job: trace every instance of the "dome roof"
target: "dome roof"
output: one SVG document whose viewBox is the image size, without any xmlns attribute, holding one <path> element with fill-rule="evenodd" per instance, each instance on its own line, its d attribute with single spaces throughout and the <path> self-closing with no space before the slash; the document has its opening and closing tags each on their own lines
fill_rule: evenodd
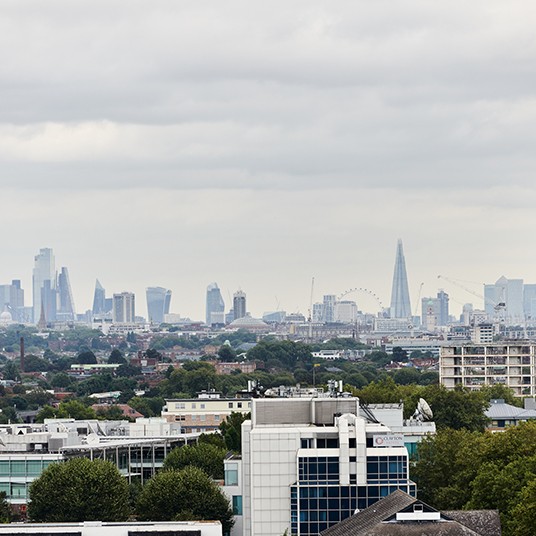
<svg viewBox="0 0 536 536">
<path fill-rule="evenodd" d="M 12 322 L 12 316 L 10 312 L 8 311 L 2 311 L 4 312 L 0 313 L 0 321 L 1 323 L 5 323 Z"/>
<path fill-rule="evenodd" d="M 257 330 L 260 329 L 264 329 L 269 330 L 270 326 L 262 320 L 254 318 L 250 316 L 244 316 L 244 317 L 237 319 L 230 323 L 228 327 L 232 328 L 249 329 L 253 329 Z"/>
</svg>

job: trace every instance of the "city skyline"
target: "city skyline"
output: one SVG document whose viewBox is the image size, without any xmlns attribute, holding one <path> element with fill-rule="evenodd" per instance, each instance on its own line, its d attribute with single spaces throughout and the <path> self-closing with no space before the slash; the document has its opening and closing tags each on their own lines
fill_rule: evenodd
<svg viewBox="0 0 536 536">
<path fill-rule="evenodd" d="M 472 304 L 475 309 L 485 310 L 493 317 L 493 306 L 501 296 L 506 296 L 504 291 L 490 289 L 510 284 L 521 285 L 525 290 L 525 299 L 522 290 L 516 290 L 515 297 L 510 297 L 510 301 L 515 307 L 515 313 L 504 310 L 506 314 L 521 321 L 519 313 L 520 307 L 531 311 L 531 318 L 536 318 L 536 285 L 530 279 L 524 278 L 513 279 L 500 275 L 495 283 L 489 282 L 478 283 L 461 278 L 429 278 L 436 286 L 422 284 L 418 288 L 409 272 L 408 279 L 410 288 L 410 300 L 420 301 L 416 308 L 417 316 L 421 315 L 422 308 L 420 302 L 438 295 L 444 290 L 451 302 L 450 313 L 457 318 L 462 312 L 462 307 L 466 304 Z M 76 291 L 72 292 L 68 267 L 62 265 L 61 270 L 56 270 L 50 286 L 57 298 L 57 308 L 58 320 L 69 320 L 71 311 L 80 314 L 90 311 L 95 307 L 95 291 L 98 290 L 99 302 L 106 296 L 111 311 L 112 295 L 124 292 L 131 292 L 141 300 L 142 308 L 139 314 L 149 320 L 150 314 L 147 310 L 146 296 L 148 291 L 153 290 L 166 295 L 162 313 L 181 314 L 181 318 L 189 318 L 193 321 L 206 321 L 206 292 L 197 297 L 198 302 L 176 304 L 177 299 L 172 300 L 174 305 L 170 308 L 172 289 L 155 286 L 145 286 L 145 280 L 131 286 L 137 290 L 128 290 L 124 285 L 116 289 L 104 285 L 100 282 L 106 279 L 102 277 L 93 279 L 94 284 L 87 308 L 83 305 L 75 311 L 74 303 L 80 303 Z M 389 311 L 389 295 L 383 296 L 366 287 L 353 287 L 354 291 L 348 294 L 349 288 L 332 295 L 333 288 L 329 282 L 322 282 L 323 286 L 318 285 L 318 277 L 315 281 L 313 299 L 314 305 L 326 305 L 326 299 L 330 300 L 332 310 L 339 298 L 357 303 L 357 307 L 361 312 L 375 314 L 380 311 L 377 299 L 371 296 L 373 292 L 382 303 L 385 311 Z M 306 315 L 309 305 L 305 302 L 296 308 L 285 308 L 278 295 L 284 296 L 276 289 L 266 289 L 260 286 L 248 293 L 248 313 L 259 318 L 265 313 L 283 309 L 287 314 L 298 312 Z M 218 287 L 224 306 L 224 317 L 232 309 L 234 296 L 242 292 L 226 285 Z M 31 282 L 27 287 L 23 278 L 13 278 L 15 282 L 22 281 L 21 287 L 25 296 L 25 306 L 32 308 L 33 288 Z M 249 300 L 251 295 L 258 298 L 267 294 L 274 297 L 270 309 L 270 297 L 263 307 L 262 299 L 253 300 L 259 307 L 250 311 Z M 40 258 L 45 251 L 52 258 L 46 262 L 54 264 L 57 252 L 52 248 L 40 248 L 39 253 L 34 259 Z M 396 246 L 397 250 L 394 274 L 396 275 L 401 253 L 404 265 L 406 260 L 399 239 Z M 326 317 L 315 317 L 317 321 L 334 321 L 334 310 Z M 7 289 L 12 283 L 0 280 L 0 285 Z M 391 292 L 394 276 L 392 272 L 390 284 Z M 199 317 L 191 311 L 201 310 Z M 98 316 L 105 311 L 92 311 Z M 61 280 L 66 281 L 62 293 Z M 45 316 L 47 320 L 51 319 L 45 309 Z M 61 255 L 61 264 L 67 264 Z"/>
<path fill-rule="evenodd" d="M 393 249 L 399 236 L 404 240 L 411 303 L 415 305 L 422 281 L 424 295 L 433 296 L 444 285 L 455 311 L 474 298 L 435 280 L 438 274 L 474 282 L 477 290 L 503 276 L 535 281 L 536 251 L 531 247 L 536 197 L 534 103 L 536 44 L 532 38 L 536 12 L 528 1 L 475 0 L 471 5 L 441 1 L 430 7 L 415 1 L 386 4 L 355 1 L 289 3 L 276 0 L 269 7 L 238 0 L 224 6 L 215 2 L 154 5 L 92 2 L 59 0 L 44 11 L 33 0 L 1 6 L 5 23 L 0 50 L 4 74 L 0 84 L 5 111 L 0 119 L 1 225 L 8 237 L 2 248 L 1 285 L 18 278 L 31 296 L 31 259 L 41 247 L 54 247 L 58 266 L 68 266 L 77 311 L 91 309 L 96 277 L 109 292 L 133 291 L 141 300 L 147 286 L 158 285 L 173 290 L 173 311 L 203 320 L 206 284 L 218 280 L 226 305 L 238 287 L 248 290 L 248 308 L 254 315 L 276 308 L 307 313 L 311 278 L 315 277 L 315 299 L 356 287 L 369 288 L 389 306 Z M 375 307 L 362 295 L 363 309 Z"/>
</svg>

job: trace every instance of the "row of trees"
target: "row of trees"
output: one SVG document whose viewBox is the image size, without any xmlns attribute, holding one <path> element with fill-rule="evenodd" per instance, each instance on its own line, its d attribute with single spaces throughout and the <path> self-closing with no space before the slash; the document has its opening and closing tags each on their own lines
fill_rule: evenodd
<svg viewBox="0 0 536 536">
<path fill-rule="evenodd" d="M 140 490 L 130 487 L 115 465 L 108 461 L 98 460 L 91 461 L 85 458 L 76 458 L 64 463 L 52 464 L 30 486 L 28 511 L 29 519 L 38 522 L 74 522 L 99 520 L 116 522 L 125 521 L 132 515 L 143 521 L 192 520 L 208 519 L 221 521 L 225 533 L 229 532 L 233 524 L 233 513 L 229 502 L 213 479 L 202 470 L 192 464 L 178 470 L 168 467 L 155 475 Z"/>
<path fill-rule="evenodd" d="M 529 536 L 535 533 L 536 521 L 536 422 L 530 421 L 496 434 L 456 430 L 447 428 L 424 440 L 419 447 L 419 459 L 410 474 L 418 484 L 419 498 L 441 510 L 464 509 L 496 509 L 500 511 L 504 536 Z"/>
</svg>

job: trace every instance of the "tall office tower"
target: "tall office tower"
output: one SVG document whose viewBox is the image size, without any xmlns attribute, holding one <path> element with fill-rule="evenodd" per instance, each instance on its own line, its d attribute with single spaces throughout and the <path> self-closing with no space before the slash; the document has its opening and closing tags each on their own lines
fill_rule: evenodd
<svg viewBox="0 0 536 536">
<path fill-rule="evenodd" d="M 526 320 L 535 321 L 536 319 L 536 284 L 525 284 L 523 290 L 523 305 L 525 318 Z"/>
<path fill-rule="evenodd" d="M 443 326 L 447 326 L 449 322 L 449 295 L 442 290 L 438 291 L 437 295 L 438 305 L 439 303 L 438 317 L 439 325 Z"/>
<path fill-rule="evenodd" d="M 331 323 L 335 321 L 335 313 L 336 295 L 323 295 L 323 322 L 327 323 Z"/>
<path fill-rule="evenodd" d="M 523 279 L 508 279 L 502 275 L 494 284 L 488 284 L 484 285 L 485 308 L 486 313 L 492 318 L 498 318 L 510 324 L 520 323 L 524 321 Z M 496 306 L 505 304 L 499 308 Z"/>
<path fill-rule="evenodd" d="M 436 298 L 428 297 L 430 298 L 422 298 L 422 325 L 425 326 L 428 331 L 433 331 L 438 326 L 444 326 L 448 325 L 449 315 L 449 296 L 441 289 L 437 294 Z"/>
<path fill-rule="evenodd" d="M 206 324 L 210 325 L 217 324 L 224 324 L 225 316 L 224 309 L 225 311 L 225 305 L 218 286 L 215 282 L 207 285 L 206 300 Z"/>
<path fill-rule="evenodd" d="M 92 311 L 93 315 L 100 315 L 106 312 L 108 312 L 105 305 L 105 289 L 100 283 L 98 279 L 96 279 L 94 294 L 93 304 Z"/>
<path fill-rule="evenodd" d="M 412 316 L 411 309 L 407 276 L 402 240 L 398 240 L 396 255 L 391 297 L 390 314 L 391 318 L 409 318 Z"/>
<path fill-rule="evenodd" d="M 323 316 L 323 310 L 324 306 L 323 303 L 318 302 L 313 304 L 312 319 L 313 322 L 322 322 Z"/>
<path fill-rule="evenodd" d="M 47 305 L 45 309 L 45 316 L 47 313 L 47 308 L 55 320 L 56 302 L 52 300 L 51 292 L 56 289 L 56 281 L 55 262 L 53 252 L 51 248 L 42 248 L 37 256 L 35 256 L 35 262 L 33 272 L 33 322 L 37 323 L 41 315 L 41 308 L 44 285 L 47 280 L 48 282 L 46 293 Z M 47 322 L 54 319 L 46 317 Z"/>
<path fill-rule="evenodd" d="M 58 279 L 58 293 L 59 309 L 57 315 L 58 320 L 69 321 L 75 321 L 76 316 L 69 275 L 67 267 L 62 267 Z"/>
<path fill-rule="evenodd" d="M 148 287 L 146 290 L 148 317 L 149 323 L 161 324 L 164 320 L 164 315 L 169 314 L 172 291 L 161 287 Z"/>
<path fill-rule="evenodd" d="M 233 308 L 234 316 L 233 320 L 245 317 L 246 315 L 246 295 L 243 291 L 239 290 L 233 294 Z"/>
<path fill-rule="evenodd" d="M 113 323 L 126 323 L 130 324 L 135 322 L 135 297 L 134 293 L 126 292 L 113 294 L 113 304 L 112 313 Z"/>
<path fill-rule="evenodd" d="M 7 308 L 11 314 L 13 320 L 21 322 L 24 321 L 24 290 L 22 289 L 20 280 L 12 280 L 11 284 L 0 285 L 0 311 L 3 311 Z"/>
</svg>

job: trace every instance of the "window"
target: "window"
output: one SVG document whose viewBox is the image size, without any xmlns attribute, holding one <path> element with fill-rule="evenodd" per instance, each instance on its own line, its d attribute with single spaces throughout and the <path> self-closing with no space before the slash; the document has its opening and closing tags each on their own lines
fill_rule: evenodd
<svg viewBox="0 0 536 536">
<path fill-rule="evenodd" d="M 231 410 L 233 407 L 233 402 L 229 402 L 228 405 L 228 406 Z"/>
<path fill-rule="evenodd" d="M 200 404 L 200 409 L 205 409 L 206 405 L 203 403 Z"/>
<path fill-rule="evenodd" d="M 198 417 L 200 417 L 200 421 L 206 421 L 206 415 L 204 414 L 202 414 Z"/>
<path fill-rule="evenodd" d="M 214 415 L 214 420 L 216 421 L 220 421 L 220 415 Z"/>
<path fill-rule="evenodd" d="M 299 458 L 299 481 L 311 481 L 315 482 L 320 481 L 330 481 L 339 479 L 339 461 L 338 457 L 316 457 L 306 458 Z"/>
<path fill-rule="evenodd" d="M 308 449 L 308 448 L 312 448 L 313 444 L 313 439 L 311 438 L 302 438 L 301 441 L 301 448 Z"/>
<path fill-rule="evenodd" d="M 197 415 L 193 414 L 195 415 L 191 415 L 191 420 L 192 422 L 197 420 Z"/>
<path fill-rule="evenodd" d="M 242 402 L 237 402 L 237 408 L 242 408 Z"/>
<path fill-rule="evenodd" d="M 228 486 L 238 485 L 238 465 L 234 463 L 230 463 L 225 465 L 224 480 L 225 485 Z"/>
<path fill-rule="evenodd" d="M 242 515 L 242 496 L 233 496 L 232 498 L 232 502 L 233 514 L 236 515 Z"/>
<path fill-rule="evenodd" d="M 185 409 L 185 403 L 183 402 L 179 403 L 176 403 L 175 405 L 175 409 Z"/>
<path fill-rule="evenodd" d="M 192 403 L 191 407 L 193 408 L 191 409 L 196 409 L 196 403 Z"/>
</svg>

